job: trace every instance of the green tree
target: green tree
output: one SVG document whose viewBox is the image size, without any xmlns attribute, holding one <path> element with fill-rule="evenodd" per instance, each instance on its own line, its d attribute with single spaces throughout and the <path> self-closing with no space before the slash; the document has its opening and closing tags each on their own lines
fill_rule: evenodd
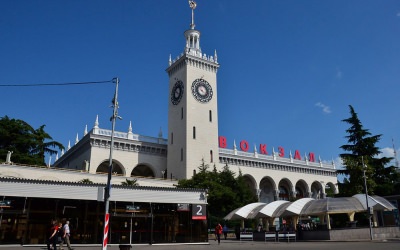
<svg viewBox="0 0 400 250">
<path fill-rule="evenodd" d="M 44 131 L 45 124 L 41 126 L 37 129 L 35 129 L 26 122 L 18 119 L 11 119 L 7 116 L 5 116 L 0 119 L 0 158 L 5 160 L 8 151 L 12 151 L 12 161 L 18 163 L 36 165 L 45 165 L 45 154 L 57 154 L 56 148 L 61 149 L 65 148 L 60 143 L 53 141 L 50 135 Z"/>
<path fill-rule="evenodd" d="M 217 171 L 215 164 L 211 172 L 209 169 L 209 165 L 202 160 L 202 162 L 198 169 L 198 173 L 194 175 L 191 179 L 187 179 L 179 180 L 178 185 L 179 188 L 199 188 L 208 190 L 208 198 L 207 196 L 209 216 L 215 218 L 212 220 L 220 220 L 231 211 L 237 208 L 256 201 L 258 200 L 246 183 L 240 172 L 239 176 L 235 177 L 235 173 L 231 171 L 226 164 L 221 171 Z"/>
<path fill-rule="evenodd" d="M 121 182 L 121 185 L 126 186 L 139 186 L 138 182 L 137 184 L 137 179 L 134 179 L 130 180 L 126 178 L 127 179 L 123 182 Z"/>
<path fill-rule="evenodd" d="M 378 158 L 378 156 L 381 152 L 376 145 L 380 140 L 382 135 L 371 135 L 368 129 L 364 129 L 362 124 L 358 116 L 353 107 L 349 104 L 350 112 L 350 117 L 341 121 L 350 124 L 350 128 L 346 129 L 348 144 L 342 145 L 340 148 L 347 152 L 340 154 L 345 169 L 338 170 L 338 173 L 345 176 L 344 182 L 339 184 L 340 195 L 345 196 L 350 196 L 355 194 L 364 192 L 364 180 L 363 175 L 365 169 L 365 175 L 367 179 L 367 185 L 369 194 L 377 194 L 376 191 L 380 190 L 380 187 L 386 180 L 390 179 L 393 172 L 391 168 L 385 168 L 385 165 L 389 163 L 391 159 L 386 157 Z M 363 167 L 363 163 L 366 168 Z"/>
<path fill-rule="evenodd" d="M 78 183 L 89 184 L 93 184 L 93 181 L 89 180 L 91 179 L 85 178 L 87 179 L 83 179 L 79 181 L 78 182 Z"/>
</svg>

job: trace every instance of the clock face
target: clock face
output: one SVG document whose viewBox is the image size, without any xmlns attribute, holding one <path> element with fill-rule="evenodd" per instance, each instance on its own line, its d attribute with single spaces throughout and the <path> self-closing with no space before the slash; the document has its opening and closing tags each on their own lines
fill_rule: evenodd
<svg viewBox="0 0 400 250">
<path fill-rule="evenodd" d="M 182 81 L 178 80 L 173 87 L 171 91 L 171 100 L 172 104 L 177 105 L 181 100 L 183 96 L 184 89 L 184 85 Z"/>
<path fill-rule="evenodd" d="M 200 79 L 196 79 L 192 84 L 192 88 L 191 86 L 193 97 L 198 101 L 202 103 L 206 103 L 210 101 L 212 99 L 213 93 L 212 87 L 210 85 L 207 81 L 201 78 Z"/>
</svg>

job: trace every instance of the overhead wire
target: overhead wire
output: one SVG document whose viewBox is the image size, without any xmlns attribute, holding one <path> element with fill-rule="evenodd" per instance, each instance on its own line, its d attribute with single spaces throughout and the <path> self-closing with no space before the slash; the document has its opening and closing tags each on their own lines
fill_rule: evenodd
<svg viewBox="0 0 400 250">
<path fill-rule="evenodd" d="M 103 81 L 81 82 L 63 83 L 48 83 L 30 84 L 0 84 L 0 87 L 30 87 L 49 86 L 58 86 L 77 85 L 82 85 L 93 84 L 112 83 L 114 79 L 111 80 Z"/>
</svg>

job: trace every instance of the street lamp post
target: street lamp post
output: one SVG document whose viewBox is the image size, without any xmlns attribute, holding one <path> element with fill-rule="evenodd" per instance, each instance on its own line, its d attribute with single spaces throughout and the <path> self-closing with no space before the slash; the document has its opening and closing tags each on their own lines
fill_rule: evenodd
<svg viewBox="0 0 400 250">
<path fill-rule="evenodd" d="M 372 228 L 371 221 L 371 213 L 368 201 L 368 192 L 367 188 L 366 173 L 367 166 L 368 165 L 364 164 L 363 155 L 362 158 L 363 174 L 364 182 L 365 194 L 367 210 L 367 214 L 368 218 L 369 226 L 370 240 L 373 240 Z"/>
<path fill-rule="evenodd" d="M 113 157 L 114 135 L 116 119 L 118 118 L 120 119 L 122 118 L 118 116 L 118 103 L 117 99 L 118 95 L 118 89 L 119 79 L 114 77 L 113 81 L 116 85 L 114 97 L 112 101 L 113 113 L 113 114 L 110 120 L 112 121 L 112 127 L 110 147 L 109 162 L 107 185 L 105 189 L 104 199 L 105 205 L 104 231 L 102 249 L 107 250 L 108 237 L 109 231 L 109 201 L 111 189 L 112 166 L 114 165 L 112 163 Z"/>
</svg>

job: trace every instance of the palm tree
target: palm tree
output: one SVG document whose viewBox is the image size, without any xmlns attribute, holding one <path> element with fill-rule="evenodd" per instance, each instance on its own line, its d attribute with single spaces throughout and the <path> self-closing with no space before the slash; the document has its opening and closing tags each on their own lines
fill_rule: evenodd
<svg viewBox="0 0 400 250">
<path fill-rule="evenodd" d="M 58 153 L 58 151 L 59 150 L 64 149 L 64 146 L 60 143 L 56 141 L 53 141 L 53 138 L 46 132 L 44 130 L 45 125 L 41 125 L 38 129 L 34 130 L 33 134 L 35 142 L 35 148 L 32 149 L 30 153 L 38 156 L 38 161 L 42 161 L 37 163 L 41 164 L 45 163 L 45 153 L 52 155 Z M 57 150 L 56 149 L 57 147 L 59 149 Z"/>
<path fill-rule="evenodd" d="M 137 179 L 133 179 L 131 180 L 127 179 L 123 182 L 120 183 L 124 186 L 133 186 L 131 187 L 135 186 L 139 186 L 138 182 L 137 184 Z"/>
</svg>

